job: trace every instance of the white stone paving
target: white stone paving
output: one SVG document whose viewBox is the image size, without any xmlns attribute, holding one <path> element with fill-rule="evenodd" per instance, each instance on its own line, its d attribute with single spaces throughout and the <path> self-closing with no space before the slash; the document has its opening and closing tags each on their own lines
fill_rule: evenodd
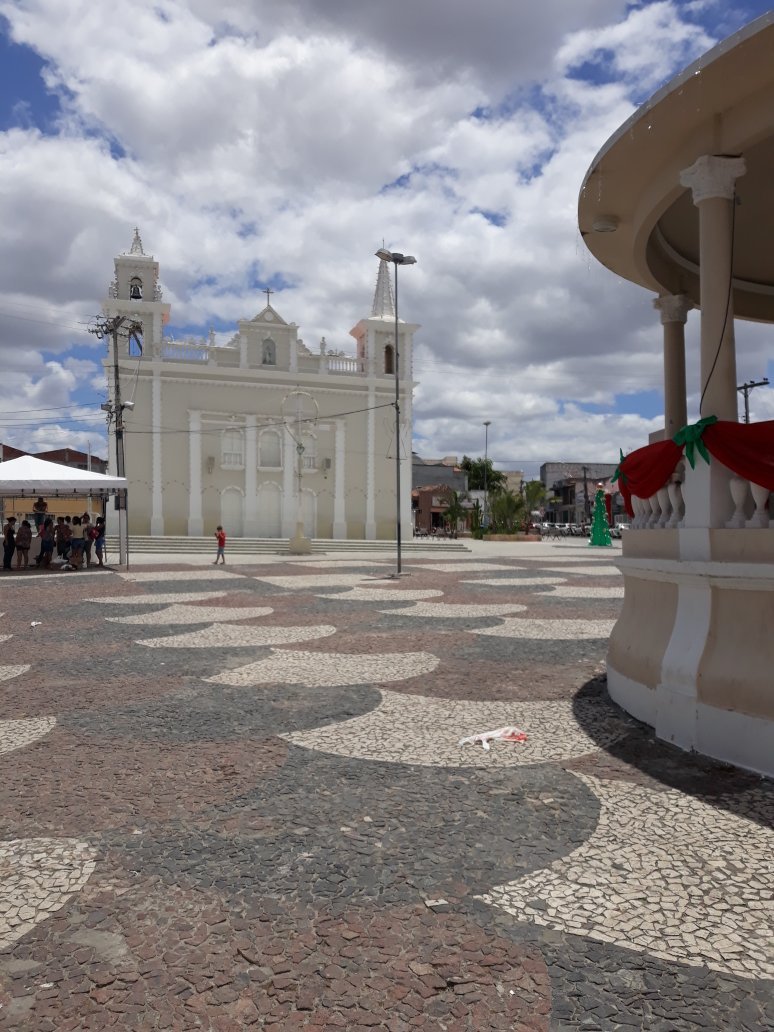
<svg viewBox="0 0 774 1032">
<path fill-rule="evenodd" d="M 8 753 L 24 747 L 45 737 L 56 726 L 56 718 L 52 716 L 6 720 L 0 720 L 0 754 Z"/>
<path fill-rule="evenodd" d="M 558 567 L 545 567 L 541 569 L 562 574 L 572 574 L 584 576 L 598 576 L 621 577 L 619 569 L 615 566 L 611 564 L 607 566 L 597 565 L 590 565 L 586 566 L 580 565 L 575 566 L 569 565 Z"/>
<path fill-rule="evenodd" d="M 418 601 L 406 606 L 400 613 L 411 616 L 441 619 L 469 619 L 473 618 L 502 616 L 527 610 L 526 605 L 518 604 L 456 604 L 437 602 L 424 602 Z M 395 610 L 379 610 L 385 613 L 393 613 Z"/>
<path fill-rule="evenodd" d="M 373 579 L 360 572 L 350 574 L 314 574 L 290 576 L 255 576 L 256 580 L 270 584 L 275 587 L 293 590 L 299 590 L 313 588 L 326 588 L 351 587 Z"/>
<path fill-rule="evenodd" d="M 625 717 L 602 700 L 552 701 L 477 701 L 430 698 L 382 690 L 382 702 L 374 710 L 352 719 L 322 728 L 280 735 L 294 744 L 322 752 L 363 759 L 426 766 L 461 767 L 506 767 L 565 760 L 595 751 L 623 736 L 632 726 Z M 528 733 L 525 744 L 493 742 L 489 752 L 478 746 L 458 746 L 459 739 L 514 723 Z"/>
<path fill-rule="evenodd" d="M 95 868 L 96 850 L 88 843 L 72 839 L 38 838 L 0 842 L 0 949 L 5 949 L 30 931 L 39 923 L 63 907 L 68 900 L 85 885 Z"/>
<path fill-rule="evenodd" d="M 470 561 L 448 562 L 429 562 L 422 564 L 410 564 L 410 568 L 416 570 L 426 570 L 434 572 L 443 572 L 448 573 L 504 570 L 513 572 L 517 567 L 511 564 L 504 564 Z"/>
<path fill-rule="evenodd" d="M 749 806 L 763 819 L 768 815 L 769 828 L 736 813 L 746 802 L 741 796 L 729 796 L 723 807 L 675 790 L 658 791 L 619 780 L 606 781 L 576 774 L 600 800 L 601 812 L 595 832 L 583 845 L 549 867 L 495 888 L 479 898 L 512 914 L 516 918 L 681 963 L 707 966 L 718 971 L 751 978 L 774 978 L 774 833 L 770 830 L 774 815 L 771 796 L 757 789 L 746 793 Z"/>
<path fill-rule="evenodd" d="M 271 614 L 274 609 L 265 606 L 251 607 L 186 606 L 181 604 L 170 606 L 162 610 L 123 617 L 106 617 L 106 621 L 134 625 L 147 625 L 151 626 L 169 624 L 226 623 L 255 618 Z"/>
<path fill-rule="evenodd" d="M 336 631 L 336 627 L 329 625 L 282 627 L 268 627 L 236 626 L 228 624 L 216 624 L 197 630 L 177 635 L 139 640 L 138 644 L 155 648 L 193 648 L 256 647 L 295 643 L 319 639 L 333 635 Z"/>
<path fill-rule="evenodd" d="M 293 565 L 322 569 L 331 568 L 372 568 L 377 569 L 390 564 L 385 560 L 374 560 L 348 559 L 343 557 L 339 559 L 297 560 L 293 560 Z"/>
<path fill-rule="evenodd" d="M 0 666 L 0 682 L 12 679 L 21 675 L 31 668 L 28 663 L 27 665 L 12 665 Z"/>
<path fill-rule="evenodd" d="M 432 672 L 440 662 L 437 656 L 426 652 L 374 654 L 356 654 L 274 650 L 272 657 L 241 667 L 224 671 L 205 680 L 213 683 L 236 686 L 255 686 L 265 684 L 301 684 L 311 687 L 331 687 L 400 681 Z"/>
<path fill-rule="evenodd" d="M 559 584 L 565 583 L 567 579 L 556 576 L 525 576 L 523 577 L 505 577 L 480 579 L 462 580 L 460 584 L 469 584 L 501 587 L 503 586 L 514 587 Z"/>
<path fill-rule="evenodd" d="M 529 619 L 516 617 L 503 619 L 502 623 L 495 627 L 480 629 L 467 629 L 466 633 L 521 639 L 561 640 L 600 639 L 609 637 L 616 620 L 581 620 L 544 618 L 546 619 Z"/>
<path fill-rule="evenodd" d="M 596 587 L 586 587 L 558 586 L 552 590 L 541 590 L 535 594 L 572 599 L 618 599 L 624 597 L 624 586 Z"/>
<path fill-rule="evenodd" d="M 316 595 L 320 598 L 338 601 L 358 602 L 362 601 L 393 602 L 400 602 L 418 600 L 442 596 L 444 592 L 438 589 L 421 589 L 375 588 L 355 587 L 334 595 L 328 593 Z"/>
<path fill-rule="evenodd" d="M 228 593 L 224 591 L 195 591 L 193 592 L 182 592 L 138 595 L 130 596 L 117 596 L 85 599 L 84 601 L 101 604 L 147 605 L 168 604 L 207 600 L 222 597 Z"/>
<path fill-rule="evenodd" d="M 209 580 L 218 581 L 227 579 L 242 580 L 248 579 L 246 575 L 224 570 L 220 567 L 213 571 L 205 567 L 179 571 L 148 571 L 121 573 L 117 576 L 126 581 L 136 583 L 159 583 Z"/>
</svg>

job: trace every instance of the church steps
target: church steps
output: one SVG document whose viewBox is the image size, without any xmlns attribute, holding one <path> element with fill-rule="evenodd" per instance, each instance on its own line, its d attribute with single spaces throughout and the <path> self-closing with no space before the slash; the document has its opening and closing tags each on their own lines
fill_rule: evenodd
<svg viewBox="0 0 774 1032">
<path fill-rule="evenodd" d="M 207 554 L 215 551 L 215 537 L 164 536 L 131 535 L 129 541 L 129 554 Z M 395 541 L 387 540 L 377 541 L 313 539 L 311 543 L 312 554 L 364 552 L 394 556 L 396 549 Z M 287 539 L 259 539 L 230 537 L 227 543 L 227 552 L 239 555 L 266 554 L 289 554 Z M 440 539 L 420 542 L 414 541 L 402 542 L 401 551 L 406 554 L 427 553 L 469 553 L 470 549 L 461 541 Z M 118 552 L 118 538 L 109 535 L 107 539 L 108 555 L 115 556 Z"/>
</svg>

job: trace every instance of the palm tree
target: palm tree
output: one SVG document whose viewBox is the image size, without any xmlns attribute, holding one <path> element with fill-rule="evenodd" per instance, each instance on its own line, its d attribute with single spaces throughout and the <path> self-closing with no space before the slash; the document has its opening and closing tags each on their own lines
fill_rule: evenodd
<svg viewBox="0 0 774 1032">
<path fill-rule="evenodd" d="M 546 493 L 544 486 L 540 480 L 533 480 L 524 483 L 523 486 L 525 500 L 530 512 L 538 507 L 545 501 Z"/>
<path fill-rule="evenodd" d="M 462 506 L 460 496 L 458 492 L 452 490 L 448 496 L 445 517 L 449 524 L 452 531 L 457 532 L 459 521 L 464 518 L 466 511 Z"/>
<path fill-rule="evenodd" d="M 459 467 L 468 474 L 468 490 L 482 490 L 486 487 L 487 491 L 496 491 L 506 486 L 506 478 L 504 473 L 493 468 L 492 460 L 483 458 L 473 459 L 465 455 Z"/>
<path fill-rule="evenodd" d="M 524 498 L 512 490 L 506 489 L 497 492 L 492 495 L 489 504 L 489 513 L 493 523 L 493 531 L 510 534 L 515 533 L 521 522 L 525 506 Z"/>
</svg>

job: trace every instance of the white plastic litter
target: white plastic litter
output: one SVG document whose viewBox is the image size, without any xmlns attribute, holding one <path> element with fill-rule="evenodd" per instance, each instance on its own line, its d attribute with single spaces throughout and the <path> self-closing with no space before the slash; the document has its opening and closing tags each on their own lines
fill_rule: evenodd
<svg viewBox="0 0 774 1032">
<path fill-rule="evenodd" d="M 30 625 L 31 629 L 42 625 L 42 621 L 31 621 Z"/>
<path fill-rule="evenodd" d="M 499 740 L 514 743 L 524 744 L 527 740 L 527 734 L 521 729 L 515 726 L 506 726 L 498 729 L 466 737 L 459 740 L 459 746 L 481 744 L 484 750 L 490 751 L 490 741 Z"/>
</svg>

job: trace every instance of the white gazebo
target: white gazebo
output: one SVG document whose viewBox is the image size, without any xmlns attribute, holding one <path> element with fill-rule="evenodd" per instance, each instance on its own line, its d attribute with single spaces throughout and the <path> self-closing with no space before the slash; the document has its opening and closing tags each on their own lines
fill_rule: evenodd
<svg viewBox="0 0 774 1032">
<path fill-rule="evenodd" d="M 620 468 L 635 520 L 623 543 L 624 605 L 609 642 L 608 683 L 612 698 L 670 742 L 770 775 L 774 772 L 774 537 L 769 502 L 774 485 L 774 423 L 738 425 L 735 318 L 774 323 L 774 14 L 768 13 L 716 47 L 655 94 L 606 143 L 586 173 L 579 200 L 579 226 L 588 249 L 610 270 L 652 291 L 663 330 L 665 422 L 664 440 L 627 456 Z M 690 309 L 700 309 L 700 426 L 687 429 L 684 326 Z"/>
</svg>

